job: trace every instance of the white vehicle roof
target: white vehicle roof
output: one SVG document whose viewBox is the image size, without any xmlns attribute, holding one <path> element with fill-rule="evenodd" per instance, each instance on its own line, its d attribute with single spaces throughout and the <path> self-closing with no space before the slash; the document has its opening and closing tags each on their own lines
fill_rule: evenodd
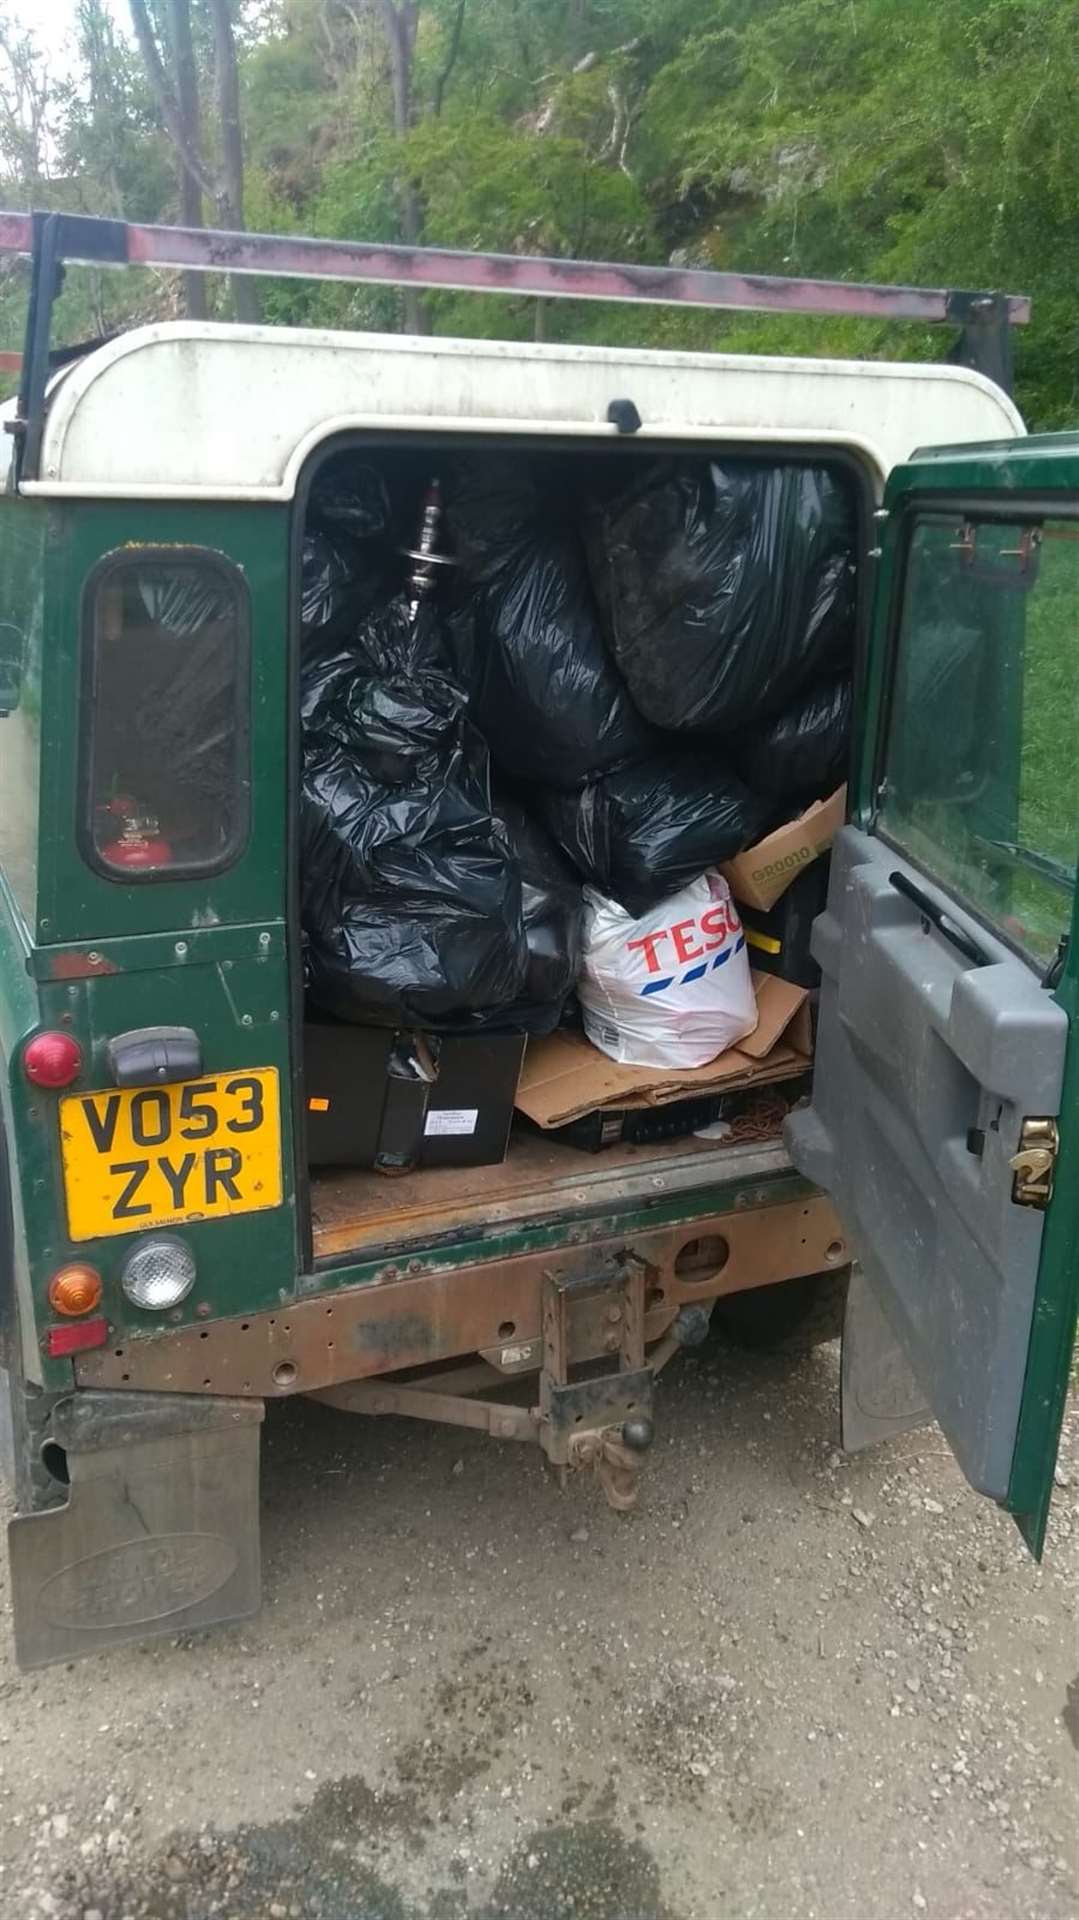
<svg viewBox="0 0 1079 1920">
<path fill-rule="evenodd" d="M 305 461 L 323 440 L 349 430 L 612 438 L 606 410 L 612 400 L 631 399 L 643 420 L 637 439 L 843 447 L 863 456 L 876 486 L 919 445 L 994 440 L 1024 434 L 1022 419 L 1009 398 L 986 377 L 955 366 L 740 356 L 336 332 L 181 321 L 155 324 L 128 332 L 64 370 L 50 388 L 39 478 L 21 489 L 29 495 L 290 500 Z"/>
</svg>

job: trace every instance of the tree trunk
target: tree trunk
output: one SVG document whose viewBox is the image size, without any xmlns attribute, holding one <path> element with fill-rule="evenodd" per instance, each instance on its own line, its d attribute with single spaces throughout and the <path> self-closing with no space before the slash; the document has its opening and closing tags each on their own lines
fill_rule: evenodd
<svg viewBox="0 0 1079 1920">
<path fill-rule="evenodd" d="M 200 153 L 185 137 L 178 100 L 164 64 L 154 32 L 146 0 L 128 0 L 136 42 L 167 133 L 175 149 L 181 165 L 208 198 L 217 199 L 217 185 L 210 170 L 204 165 Z"/>
<path fill-rule="evenodd" d="M 176 77 L 177 106 L 185 144 L 198 153 L 200 145 L 200 119 L 197 70 L 191 31 L 190 0 L 172 0 L 171 21 Z M 181 223 L 186 227 L 200 228 L 203 224 L 203 198 L 200 184 L 181 162 L 178 167 Z M 205 319 L 208 311 L 206 279 L 201 273 L 187 273 L 182 276 L 186 312 L 190 319 Z"/>
<path fill-rule="evenodd" d="M 399 140 L 405 139 L 412 123 L 412 64 L 420 0 L 379 0 L 379 7 L 389 47 L 390 57 L 394 128 Z M 398 190 L 402 236 L 408 246 L 419 245 L 422 230 L 422 217 L 418 195 L 410 182 L 401 179 Z M 402 291 L 406 331 L 415 334 L 430 333 L 430 321 L 425 305 L 416 289 L 407 287 Z"/>
<path fill-rule="evenodd" d="M 436 77 L 432 95 L 431 112 L 434 119 L 440 117 L 447 87 L 459 55 L 467 0 L 458 0 L 444 63 Z"/>
<path fill-rule="evenodd" d="M 230 0 L 207 0 L 213 31 L 216 110 L 219 121 L 222 163 L 217 175 L 204 162 L 198 144 L 198 79 L 191 44 L 189 0 L 169 0 L 176 84 L 165 65 L 146 0 L 128 0 L 139 51 L 167 133 L 175 149 L 183 175 L 200 197 L 212 201 L 221 224 L 232 230 L 243 230 L 243 152 L 237 59 Z M 254 285 L 245 277 L 235 276 L 230 283 L 236 318 L 247 321 L 258 320 L 260 310 Z M 185 219 L 196 210 L 195 193 L 182 183 L 181 202 Z M 194 83 L 194 116 L 192 121 L 190 87 Z M 189 311 L 198 312 L 198 293 Z"/>
<path fill-rule="evenodd" d="M 237 57 L 229 0 L 208 0 L 213 29 L 216 106 L 220 127 L 222 169 L 217 201 L 219 217 L 227 229 L 237 231 L 244 229 L 244 162 Z M 230 281 L 234 309 L 237 320 L 256 323 L 259 318 L 259 301 L 254 282 L 246 276 L 236 275 Z"/>
<path fill-rule="evenodd" d="M 571 58 L 575 61 L 589 50 L 588 43 L 590 32 L 590 10 L 589 0 L 571 0 L 568 25 L 568 38 Z"/>
</svg>

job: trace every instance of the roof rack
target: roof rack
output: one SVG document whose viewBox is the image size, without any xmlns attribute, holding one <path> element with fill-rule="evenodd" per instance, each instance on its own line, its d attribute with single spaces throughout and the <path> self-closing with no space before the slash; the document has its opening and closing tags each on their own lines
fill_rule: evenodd
<svg viewBox="0 0 1079 1920">
<path fill-rule="evenodd" d="M 51 316 L 67 262 L 106 267 L 142 266 L 208 273 L 249 274 L 536 297 L 679 305 L 746 311 L 856 317 L 950 324 L 961 329 L 952 359 L 987 375 L 1007 392 L 1011 390 L 1010 328 L 1030 321 L 1030 299 L 1024 295 L 753 275 L 697 269 L 620 264 L 138 224 L 75 214 L 0 212 L 0 254 L 26 255 L 33 262 L 17 416 L 7 424 L 16 437 L 17 478 L 38 478 L 47 378 L 57 359 L 50 352 Z"/>
</svg>

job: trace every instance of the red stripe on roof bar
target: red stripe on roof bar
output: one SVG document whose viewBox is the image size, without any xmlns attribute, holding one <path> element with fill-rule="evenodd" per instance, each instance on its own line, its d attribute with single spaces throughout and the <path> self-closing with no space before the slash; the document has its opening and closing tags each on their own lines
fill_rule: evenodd
<svg viewBox="0 0 1079 1920">
<path fill-rule="evenodd" d="M 416 286 L 478 292 L 660 304 L 683 304 L 756 311 L 800 312 L 941 322 L 948 319 L 949 290 L 747 275 L 702 270 L 482 253 L 192 229 L 129 226 L 129 261 L 151 265 Z M 1009 320 L 1020 324 L 1029 319 L 1030 301 L 1024 296 L 1008 296 Z"/>
</svg>

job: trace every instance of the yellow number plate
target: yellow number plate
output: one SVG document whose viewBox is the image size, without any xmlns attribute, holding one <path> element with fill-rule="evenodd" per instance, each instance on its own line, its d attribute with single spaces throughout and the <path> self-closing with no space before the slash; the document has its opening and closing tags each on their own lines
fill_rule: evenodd
<svg viewBox="0 0 1079 1920">
<path fill-rule="evenodd" d="M 275 1207 L 282 1199 L 279 1085 L 277 1069 L 267 1068 L 234 1072 L 169 1086 L 91 1092 L 65 1097 L 60 1104 L 61 1142 L 70 1239 L 78 1241 Z"/>
</svg>

